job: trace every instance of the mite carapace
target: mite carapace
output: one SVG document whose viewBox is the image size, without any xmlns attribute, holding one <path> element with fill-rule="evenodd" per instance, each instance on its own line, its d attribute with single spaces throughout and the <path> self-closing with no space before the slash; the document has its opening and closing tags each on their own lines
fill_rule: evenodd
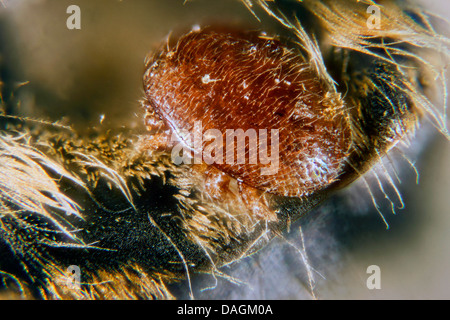
<svg viewBox="0 0 450 320">
<path fill-rule="evenodd" d="M 248 200 L 253 195 L 260 196 L 260 192 L 290 197 L 304 197 L 326 190 L 337 183 L 349 171 L 360 169 L 358 163 L 362 163 L 358 157 L 349 164 L 352 151 L 362 152 L 351 129 L 376 130 L 380 133 L 389 123 L 383 120 L 383 104 L 374 108 L 365 108 L 377 113 L 376 121 L 366 122 L 374 117 L 370 113 L 366 118 L 355 115 L 364 122 L 355 124 L 352 120 L 352 106 L 345 103 L 340 94 L 333 90 L 322 81 L 310 62 L 299 51 L 288 47 L 279 40 L 260 32 L 242 32 L 220 28 L 207 27 L 193 30 L 180 38 L 174 46 L 167 46 L 147 61 L 144 77 L 146 117 L 145 121 L 149 130 L 157 130 L 156 140 L 169 142 L 177 141 L 195 157 L 215 168 L 208 173 L 235 178 L 238 182 L 243 199 Z M 366 158 L 373 152 L 374 145 L 365 145 Z M 257 212 L 263 212 L 263 216 L 274 218 L 259 206 Z M 380 72 L 388 73 L 381 66 L 377 66 Z"/>
</svg>

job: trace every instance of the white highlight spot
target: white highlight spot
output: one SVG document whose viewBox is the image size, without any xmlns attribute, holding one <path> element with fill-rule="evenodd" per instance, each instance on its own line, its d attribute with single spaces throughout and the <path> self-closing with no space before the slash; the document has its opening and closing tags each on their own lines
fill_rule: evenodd
<svg viewBox="0 0 450 320">
<path fill-rule="evenodd" d="M 204 75 L 201 79 L 202 81 L 202 83 L 206 84 L 210 84 L 208 83 L 219 81 L 219 79 L 211 79 L 209 74 Z"/>
</svg>

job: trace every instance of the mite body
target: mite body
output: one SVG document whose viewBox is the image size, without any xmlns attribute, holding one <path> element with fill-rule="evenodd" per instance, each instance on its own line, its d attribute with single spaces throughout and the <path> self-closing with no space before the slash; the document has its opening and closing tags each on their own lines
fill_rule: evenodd
<svg viewBox="0 0 450 320">
<path fill-rule="evenodd" d="M 147 110 L 146 123 L 148 128 L 163 127 L 168 129 L 165 134 L 172 134 L 187 148 L 207 159 L 211 159 L 212 142 L 203 141 L 201 146 L 196 145 L 192 138 L 199 129 L 203 136 L 222 135 L 220 144 L 215 143 L 212 166 L 242 183 L 243 189 L 254 188 L 263 192 L 292 197 L 302 197 L 326 188 L 338 178 L 351 145 L 351 139 L 349 119 L 339 94 L 328 90 L 321 82 L 309 64 L 300 53 L 286 47 L 279 40 L 267 37 L 264 33 L 227 31 L 207 28 L 193 31 L 182 37 L 172 49 L 166 48 L 147 62 L 144 83 L 147 101 L 146 106 Z M 271 159 L 277 160 L 276 167 L 266 172 L 268 164 L 263 158 L 270 153 Z M 241 155 L 245 155 L 245 161 L 237 161 Z M 230 139 L 230 132 L 236 133 Z"/>
</svg>

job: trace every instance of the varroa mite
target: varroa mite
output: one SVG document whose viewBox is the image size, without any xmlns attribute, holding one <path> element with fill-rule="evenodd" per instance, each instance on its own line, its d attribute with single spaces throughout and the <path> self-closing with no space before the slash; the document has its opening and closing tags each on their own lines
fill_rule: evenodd
<svg viewBox="0 0 450 320">
<path fill-rule="evenodd" d="M 196 131 L 196 123 L 201 123 L 202 134 L 214 128 L 223 134 L 224 140 L 227 130 L 240 130 L 244 132 L 266 130 L 268 138 L 266 144 L 277 143 L 278 160 L 277 167 L 271 174 L 261 174 L 261 169 L 269 165 L 262 161 L 250 162 L 252 148 L 262 148 L 260 135 L 256 147 L 247 136 L 244 149 L 236 143 L 223 145 L 223 155 L 230 152 L 238 153 L 245 153 L 246 163 L 218 161 L 209 164 L 217 170 L 210 170 L 221 177 L 211 179 L 223 186 L 227 184 L 227 177 L 236 178 L 242 197 L 248 204 L 252 196 L 265 193 L 291 197 L 303 197 L 327 188 L 339 178 L 351 145 L 351 134 L 349 118 L 340 95 L 330 90 L 322 83 L 309 62 L 297 51 L 288 47 L 279 40 L 260 32 L 244 32 L 208 27 L 195 29 L 179 38 L 175 45 L 166 45 L 154 55 L 147 59 L 144 76 L 146 123 L 149 130 L 157 131 L 158 141 L 169 141 L 168 136 L 175 136 L 186 148 L 207 157 L 208 141 L 203 141 L 201 148 L 195 147 L 192 139 L 186 138 L 186 133 Z M 259 208 L 255 213 L 268 219 L 273 219 Z M 276 130 L 278 142 L 271 135 L 271 130 Z"/>
</svg>

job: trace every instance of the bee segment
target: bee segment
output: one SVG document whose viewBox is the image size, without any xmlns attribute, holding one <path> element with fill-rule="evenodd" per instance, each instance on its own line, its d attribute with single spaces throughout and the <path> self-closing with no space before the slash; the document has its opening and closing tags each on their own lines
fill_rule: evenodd
<svg viewBox="0 0 450 320">
<path fill-rule="evenodd" d="M 328 90 L 309 63 L 303 59 L 300 53 L 284 45 L 281 41 L 260 33 L 206 28 L 182 36 L 169 52 L 167 46 L 152 59 L 148 61 L 144 79 L 144 85 L 147 99 L 152 102 L 147 108 L 154 108 L 178 137 L 183 131 L 198 132 L 197 124 L 201 123 L 202 135 L 212 130 L 222 133 L 223 151 L 222 161 L 216 161 L 211 165 L 251 187 L 279 195 L 300 197 L 324 189 L 339 177 L 351 145 L 350 127 L 347 112 L 340 95 Z M 192 140 L 183 139 L 182 143 L 190 149 L 195 149 L 202 156 L 206 156 L 206 143 L 196 149 Z M 227 140 L 227 133 L 232 132 L 231 138 Z"/>
</svg>

